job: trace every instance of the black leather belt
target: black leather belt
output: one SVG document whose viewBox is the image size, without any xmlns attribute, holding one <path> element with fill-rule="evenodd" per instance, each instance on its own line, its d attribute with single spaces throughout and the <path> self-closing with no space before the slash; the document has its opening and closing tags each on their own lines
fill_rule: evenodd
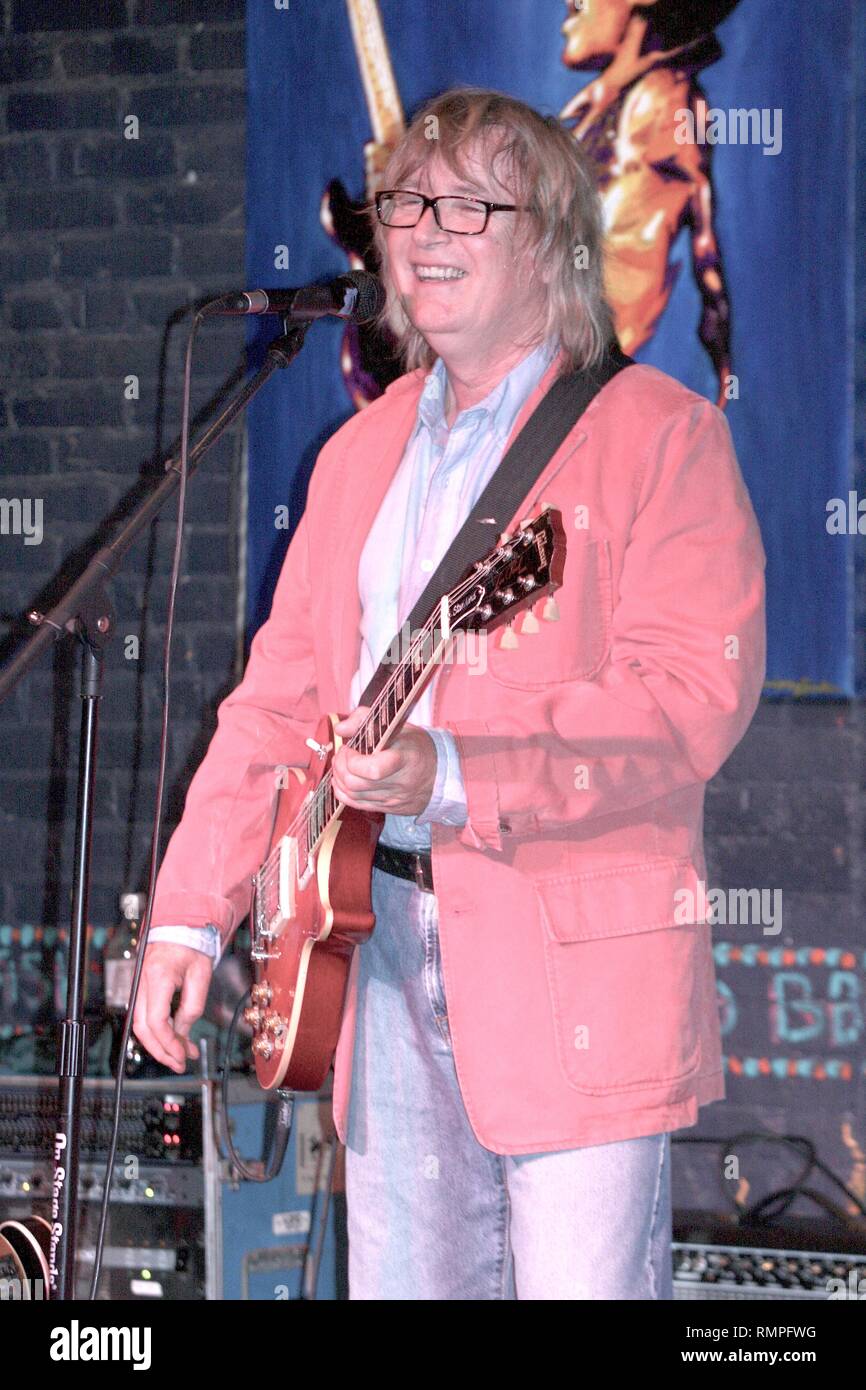
<svg viewBox="0 0 866 1390">
<path fill-rule="evenodd" d="M 416 886 L 424 892 L 435 893 L 432 875 L 432 860 L 430 852 L 412 852 L 389 846 L 380 840 L 377 844 L 373 862 L 376 867 L 395 876 L 415 882 Z"/>
</svg>

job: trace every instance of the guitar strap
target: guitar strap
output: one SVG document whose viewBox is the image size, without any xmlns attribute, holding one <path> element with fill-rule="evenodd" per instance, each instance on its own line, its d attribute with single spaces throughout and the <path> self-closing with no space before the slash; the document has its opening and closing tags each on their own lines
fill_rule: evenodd
<svg viewBox="0 0 866 1390">
<path fill-rule="evenodd" d="M 634 363 L 613 343 L 598 368 L 561 375 L 546 393 L 499 464 L 402 626 L 412 633 L 422 626 L 434 605 L 457 584 L 468 567 L 479 561 L 490 550 L 491 538 L 501 534 L 543 470 L 596 395 L 618 372 Z M 370 706 L 389 678 L 390 666 L 381 663 L 357 703 Z M 397 633 L 385 651 L 398 649 L 401 632 Z"/>
</svg>

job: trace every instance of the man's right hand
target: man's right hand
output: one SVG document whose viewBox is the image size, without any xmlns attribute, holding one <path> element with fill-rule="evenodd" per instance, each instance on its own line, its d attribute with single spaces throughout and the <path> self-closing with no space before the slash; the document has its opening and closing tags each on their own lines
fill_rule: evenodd
<svg viewBox="0 0 866 1390">
<path fill-rule="evenodd" d="M 191 947 L 155 942 L 146 949 L 133 1021 L 133 1033 L 154 1059 L 178 1073 L 185 1072 L 187 1058 L 198 1059 L 199 1047 L 189 1039 L 190 1028 L 204 1011 L 213 971 L 213 960 L 207 955 Z M 172 998 L 177 990 L 181 991 L 180 1004 L 173 1019 L 171 1015 Z"/>
</svg>

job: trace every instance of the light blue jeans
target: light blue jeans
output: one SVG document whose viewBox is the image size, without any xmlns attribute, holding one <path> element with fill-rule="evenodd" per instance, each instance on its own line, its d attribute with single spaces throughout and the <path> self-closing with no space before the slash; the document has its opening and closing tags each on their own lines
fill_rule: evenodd
<svg viewBox="0 0 866 1390">
<path fill-rule="evenodd" d="M 371 939 L 359 950 L 358 1007 L 346 1157 L 350 1300 L 671 1300 L 670 1138 L 667 1133 L 553 1153 L 502 1156 L 478 1144 L 461 1099 L 452 1053 L 439 950 L 437 899 L 414 885 L 374 868 L 372 892 L 377 923 Z"/>
</svg>

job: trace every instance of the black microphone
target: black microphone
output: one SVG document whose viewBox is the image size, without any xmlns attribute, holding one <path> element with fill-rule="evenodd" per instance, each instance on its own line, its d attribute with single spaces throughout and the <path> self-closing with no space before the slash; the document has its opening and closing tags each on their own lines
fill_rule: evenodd
<svg viewBox="0 0 866 1390">
<path fill-rule="evenodd" d="M 309 322 L 325 316 L 335 316 L 357 323 L 369 322 L 378 314 L 384 304 L 385 292 L 379 278 L 365 271 L 350 271 L 325 284 L 314 284 L 298 288 L 256 289 L 223 296 L 204 306 L 202 313 L 232 315 L 269 314 L 283 316 L 297 322 Z"/>
</svg>

